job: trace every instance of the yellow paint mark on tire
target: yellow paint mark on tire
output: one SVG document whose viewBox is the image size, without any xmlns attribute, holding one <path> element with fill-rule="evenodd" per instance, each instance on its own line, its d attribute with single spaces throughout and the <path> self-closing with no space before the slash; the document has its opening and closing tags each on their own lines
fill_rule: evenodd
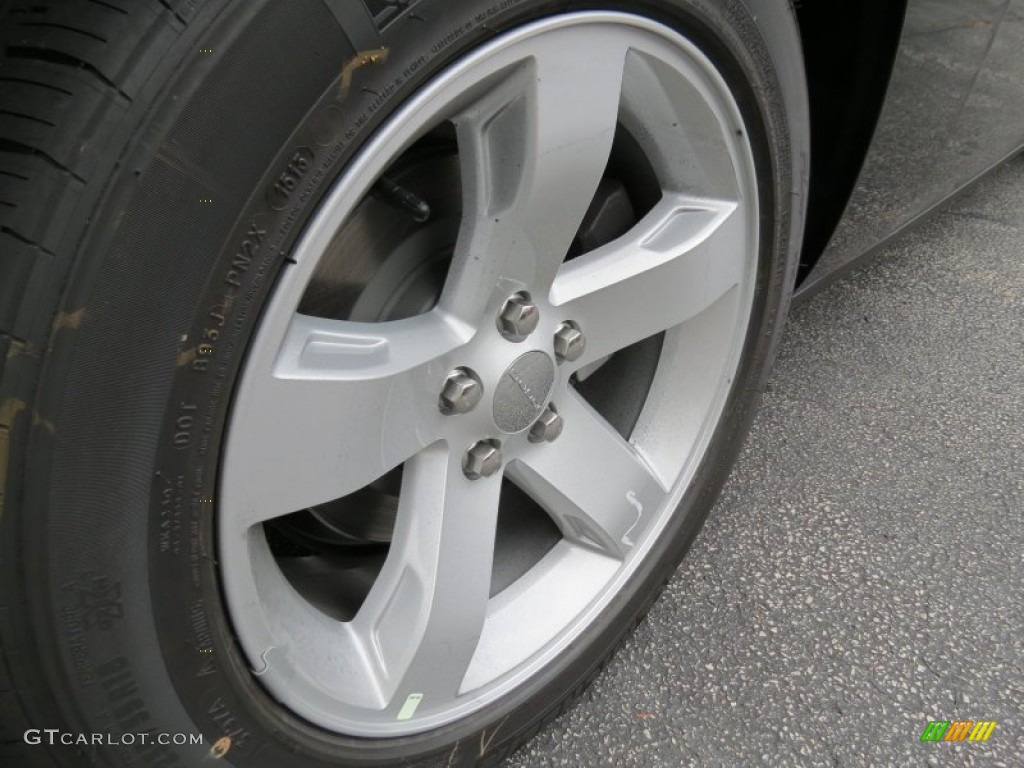
<svg viewBox="0 0 1024 768">
<path fill-rule="evenodd" d="M 84 319 L 86 311 L 84 307 L 72 312 L 62 312 L 57 314 L 52 325 L 52 331 L 55 332 L 65 328 L 78 329 Z"/>
<path fill-rule="evenodd" d="M 31 344 L 20 340 L 12 340 L 6 356 L 6 360 L 13 360 L 20 357 L 24 357 L 36 359 L 40 358 L 38 349 Z"/>
<path fill-rule="evenodd" d="M 382 63 L 387 61 L 389 56 L 389 50 L 386 46 L 381 48 L 358 53 L 346 63 L 342 70 L 340 86 L 342 93 L 346 93 L 351 86 L 354 73 L 359 69 L 377 63 Z"/>
<path fill-rule="evenodd" d="M 198 352 L 197 347 L 195 346 L 180 352 L 177 357 L 177 367 L 185 367 L 191 364 L 196 359 Z"/>
<path fill-rule="evenodd" d="M 219 759 L 225 756 L 229 750 L 232 744 L 231 738 L 228 736 L 223 736 L 215 742 L 211 749 L 210 754 L 214 759 Z"/>
<path fill-rule="evenodd" d="M 27 407 L 25 401 L 17 398 L 9 398 L 0 402 L 0 518 L 3 514 L 5 505 L 5 492 L 10 454 L 10 427 L 17 415 Z"/>
<path fill-rule="evenodd" d="M 51 434 L 55 433 L 55 426 L 54 422 L 46 418 L 36 410 L 33 410 L 32 417 L 32 425 L 35 427 L 41 427 Z"/>
</svg>

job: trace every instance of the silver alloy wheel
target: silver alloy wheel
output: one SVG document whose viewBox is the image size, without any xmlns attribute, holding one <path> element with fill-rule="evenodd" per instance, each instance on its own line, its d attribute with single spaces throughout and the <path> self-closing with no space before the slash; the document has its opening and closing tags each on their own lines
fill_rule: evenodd
<svg viewBox="0 0 1024 768">
<path fill-rule="evenodd" d="M 741 115 L 724 79 L 693 43 L 661 24 L 627 14 L 590 12 L 552 17 L 499 38 L 445 70 L 382 127 L 319 208 L 263 315 L 236 390 L 226 438 L 218 496 L 218 547 L 227 609 L 254 673 L 273 696 L 307 721 L 350 736 L 402 736 L 445 725 L 480 709 L 537 675 L 595 620 L 636 570 L 685 493 L 723 411 L 746 337 L 758 260 L 758 207 L 754 161 Z M 462 227 L 443 294 L 433 310 L 404 320 L 363 324 L 299 315 L 296 309 L 323 253 L 379 175 L 419 136 L 446 119 L 456 125 L 464 194 Z M 398 513 L 387 561 L 354 619 L 340 622 L 316 609 L 291 586 L 273 557 L 261 523 L 353 493 L 404 463 Z M 631 231 L 603 247 L 562 263 L 601 178 L 619 123 L 634 135 L 656 170 L 663 198 Z M 570 376 L 643 339 L 666 331 L 654 382 L 627 442 L 572 387 Z M 560 527 L 562 540 L 510 587 L 489 596 L 499 493 L 506 475 L 540 504 Z M 461 368 L 474 371 L 484 385 L 483 401 L 467 414 L 444 415 L 437 404 L 448 373 Z M 496 320 L 510 295 L 527 292 L 539 310 L 538 328 L 520 343 L 503 337 Z M 462 464 L 468 448 L 484 440 L 500 443 L 503 471 L 469 480 Z M 535 381 L 554 379 L 517 406 L 498 385 L 525 372 L 525 356 Z M 569 321 L 587 337 L 581 356 L 556 361 L 553 336 Z M 550 402 L 556 405 L 563 429 L 554 442 L 529 440 L 532 423 Z M 535 408 L 533 419 L 511 418 L 516 407 Z"/>
</svg>

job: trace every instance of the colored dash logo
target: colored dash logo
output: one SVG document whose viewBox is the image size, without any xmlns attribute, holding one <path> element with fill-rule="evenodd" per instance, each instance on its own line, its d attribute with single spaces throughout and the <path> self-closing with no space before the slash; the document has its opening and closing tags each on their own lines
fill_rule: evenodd
<svg viewBox="0 0 1024 768">
<path fill-rule="evenodd" d="M 922 742 L 957 741 L 983 742 L 988 740 L 997 724 L 997 721 L 929 721 L 929 722 L 921 737 Z"/>
</svg>

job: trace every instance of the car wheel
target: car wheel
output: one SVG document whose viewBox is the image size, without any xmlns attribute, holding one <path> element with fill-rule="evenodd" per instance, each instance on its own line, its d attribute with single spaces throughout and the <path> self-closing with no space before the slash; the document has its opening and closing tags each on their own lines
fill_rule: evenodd
<svg viewBox="0 0 1024 768">
<path fill-rule="evenodd" d="M 376 22 L 356 4 L 298 0 L 282 3 L 8 5 L 0 109 L 0 230 L 13 249 L 0 306 L 9 351 L 2 371 L 3 651 L 11 681 L 0 697 L 11 747 L 26 764 L 195 765 L 205 756 L 240 766 L 484 765 L 498 762 L 573 701 L 649 607 L 695 537 L 742 443 L 774 355 L 792 287 L 802 220 L 807 127 L 789 4 L 709 5 L 699 0 L 613 3 L 483 2 L 370 3 Z M 114 733 L 104 744 L 34 743 L 21 732 L 56 727 L 71 734 Z M 159 734 L 203 734 L 199 745 Z"/>
</svg>

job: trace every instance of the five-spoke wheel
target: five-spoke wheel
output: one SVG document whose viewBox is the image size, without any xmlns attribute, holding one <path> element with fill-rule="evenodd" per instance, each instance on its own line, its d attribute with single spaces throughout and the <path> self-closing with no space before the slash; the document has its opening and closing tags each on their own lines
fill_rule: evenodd
<svg viewBox="0 0 1024 768">
<path fill-rule="evenodd" d="M 759 248 L 754 160 L 740 111 L 720 73 L 696 47 L 666 27 L 627 14 L 581 13 L 542 21 L 505 36 L 450 67 L 385 126 L 327 200 L 297 250 L 260 325 L 235 396 L 221 481 L 218 534 L 228 607 L 255 674 L 273 695 L 314 724 L 362 736 L 402 735 L 443 725 L 484 706 L 534 674 L 578 637 L 629 579 L 677 507 L 721 416 L 746 338 Z M 307 288 L 381 175 L 391 173 L 414 144 L 443 126 L 453 133 L 461 193 L 456 232 L 437 293 L 416 310 L 377 315 L 378 321 L 300 312 Z M 286 576 L 264 529 L 269 521 L 350 497 L 398 472 L 400 487 L 386 554 L 357 610 L 341 619 L 324 611 Z M 578 235 L 604 184 L 615 145 L 625 135 L 639 150 L 657 182 L 656 196 L 619 232 L 590 249 L 578 247 Z M 500 542 L 499 510 L 510 487 L 530 498 L 557 527 L 557 539 L 496 591 L 493 566 Z M 622 364 L 605 388 L 625 391 L 637 403 L 631 425 L 616 427 L 583 392 L 622 352 L 657 339 L 653 366 Z"/>
</svg>

